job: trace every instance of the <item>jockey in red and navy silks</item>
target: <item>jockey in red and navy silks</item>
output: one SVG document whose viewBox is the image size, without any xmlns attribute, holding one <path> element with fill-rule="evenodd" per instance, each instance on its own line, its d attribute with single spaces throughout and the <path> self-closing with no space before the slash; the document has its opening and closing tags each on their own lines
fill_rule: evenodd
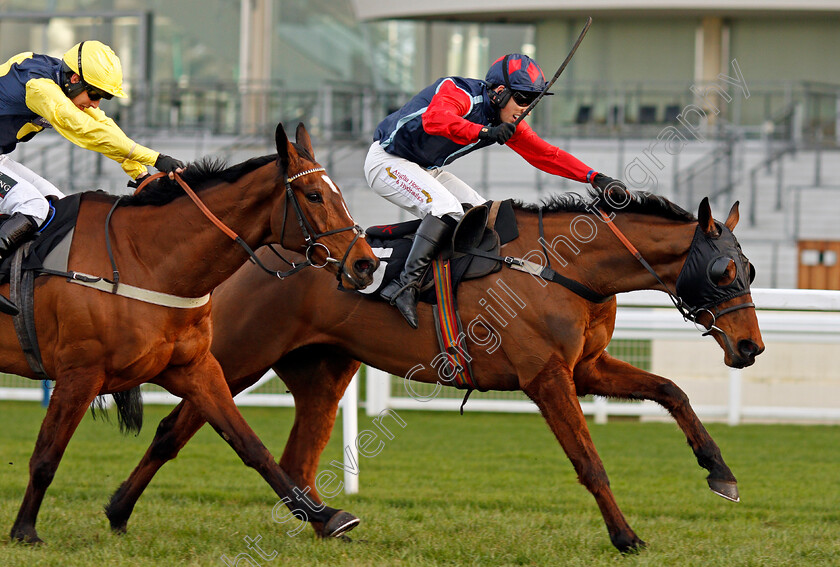
<svg viewBox="0 0 840 567">
<path fill-rule="evenodd" d="M 480 130 L 487 125 L 500 124 L 500 109 L 491 102 L 485 81 L 455 77 L 441 78 L 422 91 L 397 111 L 387 117 L 379 124 L 374 137 L 386 152 L 428 168 L 445 166 L 454 160 L 478 149 L 495 144 L 495 140 L 478 138 Z M 588 182 L 587 174 L 594 175 L 594 171 L 575 157 L 543 140 L 523 120 L 506 144 L 534 166 L 546 172 L 582 182 Z"/>
<path fill-rule="evenodd" d="M 523 121 L 516 125 L 512 124 L 546 86 L 545 75 L 535 61 L 522 54 L 510 54 L 498 59 L 490 68 L 484 81 L 458 77 L 442 78 L 420 92 L 401 108 L 384 119 L 378 126 L 364 165 L 367 182 L 376 193 L 422 219 L 404 270 L 399 279 L 384 288 L 381 295 L 397 306 L 410 324 L 416 328 L 416 288 L 427 267 L 464 213 L 463 204 L 479 206 L 487 200 L 458 178 L 441 168 L 463 155 L 495 143 L 508 145 L 528 162 L 542 171 L 603 188 L 616 181 L 599 173 L 570 154 L 544 141 Z"/>
</svg>

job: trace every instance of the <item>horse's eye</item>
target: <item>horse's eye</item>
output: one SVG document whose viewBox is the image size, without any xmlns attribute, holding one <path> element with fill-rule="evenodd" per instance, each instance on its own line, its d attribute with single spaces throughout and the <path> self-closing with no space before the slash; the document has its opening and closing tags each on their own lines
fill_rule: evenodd
<svg viewBox="0 0 840 567">
<path fill-rule="evenodd" d="M 316 192 L 310 192 L 305 195 L 308 201 L 309 201 L 313 203 L 322 203 L 323 199 L 320 193 Z"/>
<path fill-rule="evenodd" d="M 721 286 L 725 286 L 731 284 L 737 275 L 735 263 L 733 259 L 726 257 L 719 257 L 712 261 L 708 268 L 709 279 L 716 285 Z"/>
</svg>

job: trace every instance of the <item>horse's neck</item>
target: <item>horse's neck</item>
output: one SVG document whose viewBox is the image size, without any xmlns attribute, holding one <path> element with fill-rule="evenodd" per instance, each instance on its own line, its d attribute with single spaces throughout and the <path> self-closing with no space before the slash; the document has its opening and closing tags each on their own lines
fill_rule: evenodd
<svg viewBox="0 0 840 567">
<path fill-rule="evenodd" d="M 580 282 L 599 294 L 606 295 L 644 289 L 662 289 L 656 279 L 635 257 L 603 221 L 593 215 L 577 212 L 549 214 L 544 215 L 544 240 L 540 242 L 537 215 L 520 216 L 520 238 L 515 241 L 526 259 L 545 258 L 543 250 L 547 251 L 551 267 L 560 274 Z M 664 219 L 655 215 L 617 214 L 613 222 L 666 284 L 673 288 L 686 256 L 696 224 Z M 581 215 L 587 220 L 580 220 Z"/>
<path fill-rule="evenodd" d="M 113 215 L 114 245 L 118 268 L 124 276 L 124 282 L 140 286 L 163 285 L 155 288 L 176 295 L 195 297 L 208 293 L 238 269 L 248 259 L 243 249 L 209 219 L 192 200 L 185 196 L 158 207 L 126 207 L 122 209 L 123 215 Z M 284 198 L 282 191 L 276 191 L 276 168 L 267 166 L 247 174 L 233 183 L 222 183 L 198 193 L 200 200 L 214 215 L 252 248 L 259 246 L 270 231 L 269 222 L 275 200 Z M 146 269 L 136 275 L 144 281 L 129 281 L 132 277 L 130 264 L 135 263 L 137 258 Z"/>
</svg>

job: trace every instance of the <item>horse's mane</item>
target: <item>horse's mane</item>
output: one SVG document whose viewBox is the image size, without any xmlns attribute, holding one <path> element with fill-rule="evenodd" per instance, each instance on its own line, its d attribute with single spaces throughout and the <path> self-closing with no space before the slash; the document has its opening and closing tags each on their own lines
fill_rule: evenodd
<svg viewBox="0 0 840 567">
<path fill-rule="evenodd" d="M 197 192 L 222 182 L 232 183 L 243 176 L 277 159 L 277 154 L 252 158 L 239 164 L 229 167 L 223 159 L 206 157 L 190 164 L 181 175 L 184 182 Z M 139 194 L 120 199 L 119 206 L 143 206 L 147 205 L 158 206 L 166 204 L 185 193 L 183 189 L 173 180 L 163 177 L 148 184 Z M 300 157 L 311 162 L 315 162 L 314 157 L 301 145 L 293 143 L 295 149 Z"/>
<path fill-rule="evenodd" d="M 627 190 L 626 194 L 629 200 L 623 195 L 625 191 L 614 193 L 611 199 L 606 199 L 603 190 L 589 188 L 586 196 L 574 193 L 566 193 L 552 196 L 543 200 L 541 204 L 530 204 L 515 200 L 513 204 L 516 209 L 537 213 L 540 208 L 544 213 L 563 212 L 571 212 L 592 213 L 594 203 L 606 213 L 633 213 L 654 215 L 670 219 L 695 223 L 697 219 L 693 215 L 662 196 L 648 192 Z M 622 204 L 626 202 L 626 206 L 616 207 L 613 203 Z"/>
<path fill-rule="evenodd" d="M 196 192 L 222 182 L 234 182 L 244 175 L 277 159 L 277 155 L 269 155 L 250 159 L 242 163 L 229 167 L 223 159 L 206 157 L 194 162 L 190 163 L 180 177 Z M 139 194 L 122 198 L 118 206 L 158 206 L 167 204 L 179 196 L 184 195 L 184 191 L 177 182 L 167 177 L 163 177 L 148 183 Z"/>
</svg>

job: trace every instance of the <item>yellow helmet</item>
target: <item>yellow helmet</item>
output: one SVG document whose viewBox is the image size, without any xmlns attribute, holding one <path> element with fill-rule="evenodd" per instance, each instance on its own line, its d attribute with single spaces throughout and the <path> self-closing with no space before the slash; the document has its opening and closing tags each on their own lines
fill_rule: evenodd
<svg viewBox="0 0 840 567">
<path fill-rule="evenodd" d="M 120 60 L 110 47 L 98 41 L 92 40 L 79 42 L 64 54 L 63 61 L 72 71 L 79 75 L 83 82 L 112 95 L 122 98 L 127 97 L 122 88 L 123 75 Z"/>
</svg>

